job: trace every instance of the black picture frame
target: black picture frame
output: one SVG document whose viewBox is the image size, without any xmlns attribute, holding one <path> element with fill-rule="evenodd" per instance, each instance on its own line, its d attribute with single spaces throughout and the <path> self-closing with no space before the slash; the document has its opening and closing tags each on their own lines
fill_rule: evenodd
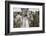
<svg viewBox="0 0 46 36">
<path fill-rule="evenodd" d="M 44 33 L 45 31 L 45 25 L 44 27 L 45 23 L 45 3 L 35 2 L 24 2 L 12 1 L 5 1 L 5 35 L 11 35 L 24 34 L 29 34 L 40 33 Z M 43 27 L 42 31 L 30 31 L 18 32 L 10 32 L 10 18 L 9 20 L 10 16 L 9 17 L 10 13 L 10 9 L 9 5 L 12 4 L 18 4 L 31 5 L 42 5 L 42 12 L 43 10 L 42 14 L 43 13 L 42 17 L 43 15 L 42 19 L 43 17 L 42 24 L 43 26 L 42 29 Z"/>
</svg>

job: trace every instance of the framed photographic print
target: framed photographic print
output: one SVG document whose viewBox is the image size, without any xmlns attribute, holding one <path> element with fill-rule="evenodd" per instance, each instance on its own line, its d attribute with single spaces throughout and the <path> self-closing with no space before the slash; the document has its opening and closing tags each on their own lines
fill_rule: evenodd
<svg viewBox="0 0 46 36">
<path fill-rule="evenodd" d="M 44 24 L 45 20 L 44 22 L 45 17 L 44 19 L 45 13 L 44 15 L 45 12 L 44 3 L 34 2 L 24 2 L 12 1 L 5 1 L 5 35 L 10 35 L 23 34 L 27 34 L 40 33 L 44 33 Z"/>
</svg>

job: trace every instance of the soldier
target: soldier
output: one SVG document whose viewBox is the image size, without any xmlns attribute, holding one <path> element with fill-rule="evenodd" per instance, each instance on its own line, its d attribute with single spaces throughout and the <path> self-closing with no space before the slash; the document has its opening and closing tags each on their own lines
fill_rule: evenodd
<svg viewBox="0 0 46 36">
<path fill-rule="evenodd" d="M 23 12 L 22 15 L 22 26 L 20 27 L 29 27 L 27 15 L 28 8 L 21 8 L 22 12 Z"/>
</svg>

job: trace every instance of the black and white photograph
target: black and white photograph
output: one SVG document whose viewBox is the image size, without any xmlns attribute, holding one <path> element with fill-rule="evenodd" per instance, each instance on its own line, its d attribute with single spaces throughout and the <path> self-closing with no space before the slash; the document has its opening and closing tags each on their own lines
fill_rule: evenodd
<svg viewBox="0 0 46 36">
<path fill-rule="evenodd" d="M 12 35 L 19 34 L 28 34 L 33 33 L 31 34 L 36 33 L 44 33 L 44 3 L 40 3 L 30 2 L 19 2 L 7 1 L 9 2 L 5 2 L 5 7 L 6 5 L 5 11 L 6 9 L 5 14 L 6 15 L 5 18 L 6 18 L 5 23 L 6 21 L 5 26 L 5 31 L 6 29 L 5 33 L 7 35 L 8 34 Z"/>
<path fill-rule="evenodd" d="M 10 4 L 10 29 L 11 33 L 12 31 L 16 32 L 21 31 L 33 31 L 42 30 L 42 6 L 38 6 L 32 5 L 33 6 L 29 5 L 22 5 Z"/>
<path fill-rule="evenodd" d="M 14 17 L 13 21 L 14 25 L 13 23 L 14 26 L 12 27 L 17 28 L 22 28 L 35 27 L 39 27 L 39 9 L 37 8 L 13 8 L 14 12 L 13 10 L 13 19 Z"/>
</svg>

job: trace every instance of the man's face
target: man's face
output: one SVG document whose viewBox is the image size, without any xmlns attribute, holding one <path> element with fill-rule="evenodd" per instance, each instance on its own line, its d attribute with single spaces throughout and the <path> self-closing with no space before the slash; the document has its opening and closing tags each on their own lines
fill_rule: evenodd
<svg viewBox="0 0 46 36">
<path fill-rule="evenodd" d="M 22 14 L 23 16 L 27 16 L 27 12 L 23 12 Z"/>
</svg>

